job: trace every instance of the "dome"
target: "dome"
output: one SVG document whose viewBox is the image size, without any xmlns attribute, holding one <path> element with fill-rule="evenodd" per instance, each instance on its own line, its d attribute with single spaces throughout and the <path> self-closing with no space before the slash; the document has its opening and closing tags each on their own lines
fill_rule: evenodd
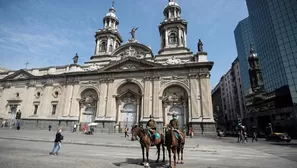
<svg viewBox="0 0 297 168">
<path fill-rule="evenodd" d="M 112 17 L 117 19 L 117 17 L 115 13 L 115 10 L 112 6 L 112 9 L 111 7 L 109 11 L 106 15 L 106 17 Z"/>
<path fill-rule="evenodd" d="M 178 3 L 176 2 L 170 1 L 172 2 L 170 2 L 164 7 L 166 8 L 170 6 L 174 6 L 179 7 Z"/>
</svg>

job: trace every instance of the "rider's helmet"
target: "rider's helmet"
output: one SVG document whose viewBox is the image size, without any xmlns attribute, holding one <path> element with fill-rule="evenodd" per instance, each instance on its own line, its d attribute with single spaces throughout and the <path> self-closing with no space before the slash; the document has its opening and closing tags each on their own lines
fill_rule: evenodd
<svg viewBox="0 0 297 168">
<path fill-rule="evenodd" d="M 175 114 L 176 113 L 172 114 L 172 118 L 174 119 L 178 116 Z"/>
<path fill-rule="evenodd" d="M 152 115 L 150 115 L 149 118 L 152 119 L 155 117 Z"/>
</svg>

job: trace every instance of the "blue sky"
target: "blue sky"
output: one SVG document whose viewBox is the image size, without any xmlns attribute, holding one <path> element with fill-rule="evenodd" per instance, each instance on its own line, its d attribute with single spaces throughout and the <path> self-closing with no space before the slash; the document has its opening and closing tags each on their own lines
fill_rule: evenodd
<svg viewBox="0 0 297 168">
<path fill-rule="evenodd" d="M 88 1 L 77 0 L 0 0 L 0 67 L 16 70 L 24 68 L 27 61 L 29 62 L 28 68 L 32 68 L 59 65 L 64 65 L 72 63 L 72 59 L 76 52 L 79 54 L 79 63 L 82 64 L 90 58 L 94 51 L 95 43 L 94 35 L 96 30 L 102 27 L 103 18 L 111 6 L 111 0 L 86 0 Z M 204 51 L 208 52 L 210 60 L 216 62 L 212 70 L 211 82 L 212 88 L 216 85 L 222 75 L 230 68 L 232 61 L 236 58 L 237 54 L 233 32 L 238 22 L 248 16 L 245 0 L 177 0 L 182 9 L 182 17 L 188 21 L 188 46 L 193 52 L 197 52 L 197 42 L 200 37 L 204 44 Z M 129 32 L 133 26 L 139 27 L 136 34 L 136 39 L 143 44 L 150 45 L 156 55 L 160 46 L 160 39 L 158 29 L 159 23 L 164 19 L 163 10 L 169 0 L 116 0 L 115 5 L 116 13 L 120 21 L 119 30 L 125 42 L 130 37 Z"/>
</svg>

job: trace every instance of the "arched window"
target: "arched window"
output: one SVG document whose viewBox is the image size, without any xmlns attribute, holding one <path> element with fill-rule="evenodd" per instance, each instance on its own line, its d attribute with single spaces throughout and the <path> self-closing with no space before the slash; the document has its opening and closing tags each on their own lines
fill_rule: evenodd
<svg viewBox="0 0 297 168">
<path fill-rule="evenodd" d="M 113 50 L 113 45 L 111 43 L 109 47 L 109 52 L 112 52 Z"/>
<path fill-rule="evenodd" d="M 177 43 L 177 37 L 175 33 L 170 33 L 169 38 L 169 43 L 173 44 L 176 43 Z"/>
<path fill-rule="evenodd" d="M 102 41 L 104 42 L 101 42 L 99 50 L 101 52 L 106 52 L 107 49 L 107 45 L 106 41 Z"/>
</svg>

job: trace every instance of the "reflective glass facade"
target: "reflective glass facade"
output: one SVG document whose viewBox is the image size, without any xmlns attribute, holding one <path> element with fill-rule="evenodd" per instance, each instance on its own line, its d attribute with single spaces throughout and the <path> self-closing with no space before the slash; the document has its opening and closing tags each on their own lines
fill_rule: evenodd
<svg viewBox="0 0 297 168">
<path fill-rule="evenodd" d="M 293 103 L 297 103 L 297 0 L 246 0 L 248 8 L 250 20 L 258 55 L 260 60 L 260 65 L 262 72 L 265 89 L 269 92 L 284 86 L 288 86 L 292 97 Z"/>
<path fill-rule="evenodd" d="M 246 95 L 250 92 L 251 88 L 248 69 L 249 69 L 248 63 L 248 59 L 250 48 L 250 44 L 254 44 L 253 34 L 251 29 L 250 22 L 249 18 L 246 18 L 238 23 L 237 27 L 235 28 L 234 33 L 236 44 L 238 56 L 238 58 L 240 66 L 240 72 L 242 80 L 241 80 L 243 92 L 244 95 Z M 256 46 L 253 47 L 256 49 Z"/>
</svg>

